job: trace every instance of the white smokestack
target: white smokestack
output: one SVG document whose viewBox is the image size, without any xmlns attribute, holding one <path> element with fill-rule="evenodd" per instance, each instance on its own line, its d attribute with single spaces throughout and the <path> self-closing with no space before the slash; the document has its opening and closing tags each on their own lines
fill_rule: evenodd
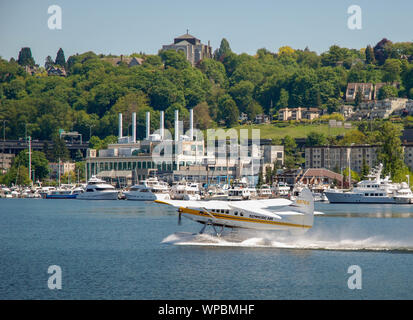
<svg viewBox="0 0 413 320">
<path fill-rule="evenodd" d="M 194 126 L 193 121 L 194 123 L 193 114 L 193 109 L 190 109 L 190 128 L 189 133 L 191 142 L 193 140 L 194 132 Z"/>
<path fill-rule="evenodd" d="M 160 132 L 161 140 L 165 139 L 164 138 L 164 111 L 161 111 L 160 114 Z"/>
<path fill-rule="evenodd" d="M 179 110 L 175 110 L 175 140 L 176 142 L 179 141 Z"/>
<path fill-rule="evenodd" d="M 136 112 L 133 112 L 132 115 L 132 142 L 135 143 L 136 143 Z"/>
<path fill-rule="evenodd" d="M 123 134 L 122 130 L 123 132 L 122 121 L 122 113 L 119 113 L 118 116 L 118 137 L 121 138 L 123 137 Z"/>
<path fill-rule="evenodd" d="M 149 139 L 150 131 L 150 112 L 146 112 L 146 139 Z"/>
</svg>

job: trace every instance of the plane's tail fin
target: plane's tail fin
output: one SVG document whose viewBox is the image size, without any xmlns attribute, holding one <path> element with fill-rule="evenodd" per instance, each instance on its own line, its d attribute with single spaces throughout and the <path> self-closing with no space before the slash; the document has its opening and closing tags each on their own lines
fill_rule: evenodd
<svg viewBox="0 0 413 320">
<path fill-rule="evenodd" d="M 294 208 L 294 210 L 299 212 L 303 214 L 303 225 L 309 226 L 313 226 L 314 218 L 314 200 L 311 192 L 308 188 L 304 188 L 300 193 L 296 200 L 294 201 L 292 205 Z"/>
</svg>

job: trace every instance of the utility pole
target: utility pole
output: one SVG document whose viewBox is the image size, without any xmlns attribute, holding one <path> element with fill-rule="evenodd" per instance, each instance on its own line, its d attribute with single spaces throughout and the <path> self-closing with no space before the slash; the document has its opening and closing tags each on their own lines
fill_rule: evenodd
<svg viewBox="0 0 413 320">
<path fill-rule="evenodd" d="M 58 185 L 60 189 L 60 156 L 58 159 Z"/>
<path fill-rule="evenodd" d="M 5 169 L 5 124 L 7 120 L 4 120 L 3 118 L 3 143 L 2 160 L 2 171 L 6 170 Z"/>
<path fill-rule="evenodd" d="M 31 182 L 31 185 L 33 185 L 33 182 L 31 178 L 31 136 L 28 137 L 29 147 L 29 178 Z"/>
</svg>

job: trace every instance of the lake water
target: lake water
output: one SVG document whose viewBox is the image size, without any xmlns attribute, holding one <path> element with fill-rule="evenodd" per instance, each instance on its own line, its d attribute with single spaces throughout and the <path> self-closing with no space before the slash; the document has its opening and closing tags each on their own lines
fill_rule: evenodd
<svg viewBox="0 0 413 320">
<path fill-rule="evenodd" d="M 184 232 L 198 232 L 202 226 L 184 218 L 178 227 L 176 212 L 170 207 L 150 203 L 123 201 L 98 201 L 19 199 L 0 199 L 0 299 L 233 299 L 413 299 L 413 205 L 347 205 L 316 203 L 316 209 L 327 214 L 315 217 L 314 227 L 303 236 L 291 238 L 272 234 L 259 234 L 236 241 L 207 236 L 194 236 Z M 59 265 L 62 271 L 62 290 L 48 289 L 48 268 L 52 265 Z M 362 289 L 349 290 L 347 283 L 349 278 L 348 267 L 358 265 L 362 272 Z"/>
</svg>

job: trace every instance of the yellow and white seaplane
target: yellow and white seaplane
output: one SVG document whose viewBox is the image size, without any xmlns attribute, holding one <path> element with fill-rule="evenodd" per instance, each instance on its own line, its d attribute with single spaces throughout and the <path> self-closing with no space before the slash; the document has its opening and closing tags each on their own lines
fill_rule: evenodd
<svg viewBox="0 0 413 320">
<path fill-rule="evenodd" d="M 155 200 L 156 203 L 170 205 L 176 207 L 178 212 L 178 222 L 180 225 L 181 219 L 181 215 L 204 225 L 200 232 L 202 234 L 208 225 L 212 226 L 217 236 L 220 236 L 226 227 L 234 229 L 250 229 L 262 231 L 288 231 L 293 235 L 301 234 L 307 231 L 313 226 L 314 218 L 314 203 L 312 194 L 306 187 L 294 201 L 286 199 L 247 200 L 241 201 L 203 201 Z M 218 232 L 216 227 L 222 227 Z"/>
</svg>

